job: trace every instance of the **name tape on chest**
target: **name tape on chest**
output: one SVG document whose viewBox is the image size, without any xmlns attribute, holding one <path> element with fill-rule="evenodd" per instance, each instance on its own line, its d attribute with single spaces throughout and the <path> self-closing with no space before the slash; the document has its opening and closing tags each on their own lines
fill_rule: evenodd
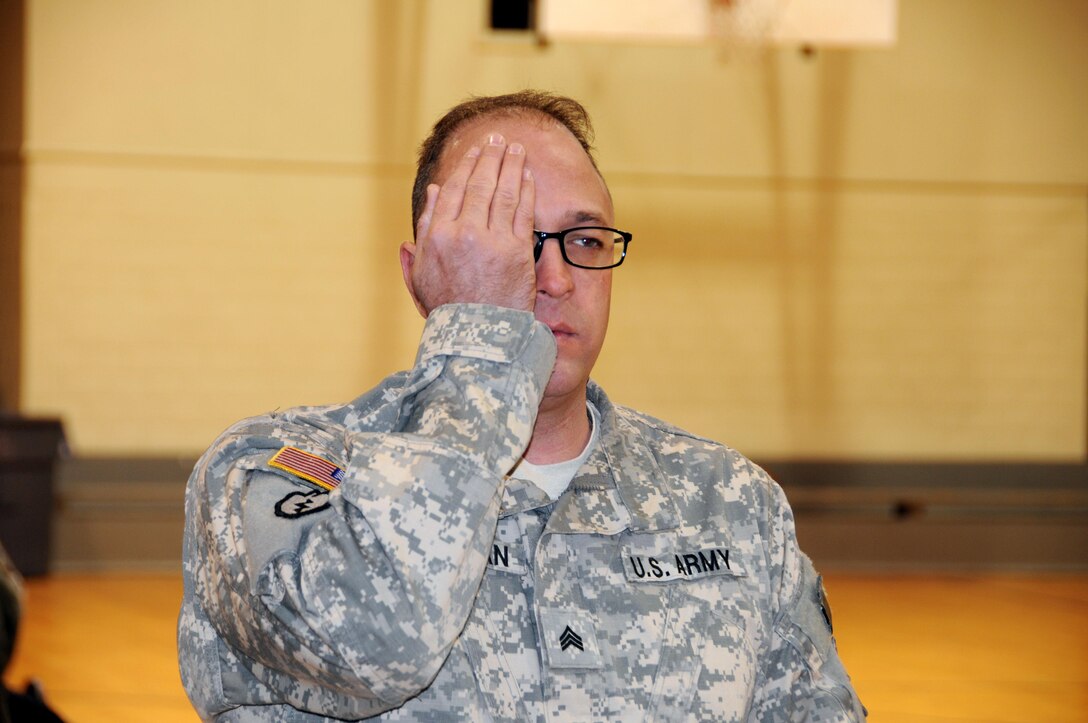
<svg viewBox="0 0 1088 723">
<path fill-rule="evenodd" d="M 294 447 L 283 447 L 274 454 L 268 462 L 268 465 L 310 482 L 327 491 L 331 491 L 337 488 L 344 479 L 344 469 L 330 461 L 318 456 Z"/>
<path fill-rule="evenodd" d="M 521 575 L 526 575 L 527 568 L 518 558 L 522 548 L 518 545 L 496 541 L 492 546 L 492 550 L 488 558 L 488 567 L 497 571 Z"/>
<path fill-rule="evenodd" d="M 712 547 L 688 551 L 676 551 L 671 553 L 651 556 L 634 554 L 629 551 L 624 557 L 624 571 L 627 580 L 631 582 L 669 582 L 698 579 L 713 576 L 740 576 L 744 574 L 735 559 L 731 559 L 729 548 Z"/>
</svg>

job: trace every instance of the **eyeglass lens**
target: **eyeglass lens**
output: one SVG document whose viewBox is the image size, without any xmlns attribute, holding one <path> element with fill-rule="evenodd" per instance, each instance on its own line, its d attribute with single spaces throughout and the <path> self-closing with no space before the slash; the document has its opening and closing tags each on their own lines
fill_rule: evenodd
<svg viewBox="0 0 1088 723">
<path fill-rule="evenodd" d="M 568 260 L 577 265 L 602 268 L 615 265 L 621 260 L 624 250 L 624 238 L 610 229 L 575 229 L 567 232 L 562 239 L 563 249 Z"/>
</svg>

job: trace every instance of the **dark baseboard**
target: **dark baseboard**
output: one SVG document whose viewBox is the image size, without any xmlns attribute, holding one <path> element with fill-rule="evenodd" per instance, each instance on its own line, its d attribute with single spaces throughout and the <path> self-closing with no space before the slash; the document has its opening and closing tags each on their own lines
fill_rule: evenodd
<svg viewBox="0 0 1088 723">
<path fill-rule="evenodd" d="M 802 546 L 822 569 L 881 571 L 931 570 L 1088 570 L 1088 465 L 1039 463 L 895 463 L 762 460 L 763 466 L 782 484 L 794 510 Z M 71 458 L 60 465 L 55 486 L 51 557 L 53 570 L 137 569 L 179 569 L 185 483 L 195 458 Z"/>
<path fill-rule="evenodd" d="M 917 463 L 790 461 L 767 461 L 764 468 L 783 485 L 795 513 L 802 548 L 819 564 L 827 568 L 874 570 L 1088 570 L 1088 465 L 1053 463 Z"/>
<path fill-rule="evenodd" d="M 180 570 L 184 513 L 184 488 L 196 458 L 117 458 L 74 458 L 63 461 L 58 469 L 51 541 L 53 570 Z"/>
</svg>

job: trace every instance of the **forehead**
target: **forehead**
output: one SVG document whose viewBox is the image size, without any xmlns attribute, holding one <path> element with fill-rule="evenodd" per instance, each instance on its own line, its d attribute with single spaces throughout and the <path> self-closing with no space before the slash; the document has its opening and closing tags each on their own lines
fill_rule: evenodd
<svg viewBox="0 0 1088 723">
<path fill-rule="evenodd" d="M 501 133 L 508 143 L 519 142 L 526 148 L 526 164 L 533 173 L 536 187 L 537 215 L 566 212 L 572 214 L 591 215 L 603 222 L 612 223 L 612 209 L 611 198 L 603 179 L 574 135 L 563 125 L 551 118 L 532 114 L 495 114 L 474 119 L 455 129 L 443 150 L 434 182 L 441 184 L 454 166 L 472 146 L 486 144 L 489 133 Z"/>
</svg>

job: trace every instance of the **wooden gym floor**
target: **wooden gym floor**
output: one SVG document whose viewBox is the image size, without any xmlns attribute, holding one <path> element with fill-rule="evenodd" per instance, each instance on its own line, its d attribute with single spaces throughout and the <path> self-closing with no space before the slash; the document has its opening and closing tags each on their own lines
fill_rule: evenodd
<svg viewBox="0 0 1088 723">
<path fill-rule="evenodd" d="M 944 723 L 951 722 L 1026 723 L 1088 721 L 1088 575 L 880 575 L 836 574 L 824 575 L 834 613 L 839 648 L 874 723 Z M 52 705 L 71 723 L 166 723 L 197 720 L 181 690 L 174 649 L 174 626 L 182 587 L 177 575 L 94 574 L 58 574 L 28 581 L 24 616 L 16 657 L 5 677 L 10 685 L 21 687 L 30 675 L 40 680 Z"/>
</svg>

